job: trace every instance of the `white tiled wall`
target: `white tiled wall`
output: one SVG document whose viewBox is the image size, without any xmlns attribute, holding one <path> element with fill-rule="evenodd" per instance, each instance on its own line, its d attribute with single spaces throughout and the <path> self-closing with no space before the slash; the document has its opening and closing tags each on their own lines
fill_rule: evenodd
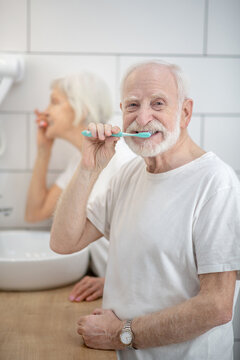
<svg viewBox="0 0 240 360">
<path fill-rule="evenodd" d="M 31 0 L 31 17 L 32 21 L 31 46 L 31 51 L 97 53 L 141 53 L 164 53 L 201 54 L 203 49 L 204 19 L 204 13 L 205 1 L 173 0 L 168 1 L 122 0 L 91 0 L 85 1 L 73 0 L 69 1 L 49 0 Z"/>
<path fill-rule="evenodd" d="M 27 0 L 0 0 L 0 51 L 16 51 L 25 52 L 27 49 Z"/>
<path fill-rule="evenodd" d="M 128 65 L 140 60 L 159 58 L 180 64 L 189 76 L 191 85 L 190 95 L 194 98 L 194 115 L 189 126 L 189 131 L 194 140 L 207 150 L 214 151 L 234 168 L 240 176 L 240 143 L 238 139 L 240 131 L 240 0 L 147 0 L 90 0 L 86 1 L 72 0 L 0 0 L 0 55 L 6 52 L 24 55 L 26 63 L 26 70 L 24 81 L 13 86 L 8 96 L 0 106 L 0 153 L 2 144 L 6 142 L 5 152 L 0 157 L 0 228 L 28 227 L 23 218 L 27 189 L 36 154 L 34 112 L 35 108 L 44 109 L 48 103 L 50 81 L 54 78 L 83 70 L 87 70 L 95 72 L 104 78 L 110 87 L 115 105 L 115 119 L 119 122 L 119 82 Z M 65 166 L 75 150 L 63 141 L 56 141 L 53 150 L 53 155 L 49 168 L 49 184 L 53 182 L 58 174 Z M 235 353 L 240 359 L 240 342 L 236 342 Z M 50 222 L 44 222 L 35 226 L 48 227 Z"/>
<path fill-rule="evenodd" d="M 240 117 L 210 117 L 206 116 L 204 119 L 204 127 L 203 138 L 204 140 L 203 145 L 206 150 L 211 150 L 218 154 L 225 161 L 235 169 L 240 170 L 240 143 L 239 139 L 240 129 Z"/>
<path fill-rule="evenodd" d="M 27 143 L 26 139 L 27 135 L 27 115 L 23 114 L 0 114 L 0 129 L 1 145 L 6 149 L 0 157 L 1 170 L 27 170 Z"/>
<path fill-rule="evenodd" d="M 208 25 L 208 40 L 207 44 L 208 54 L 235 55 L 240 55 L 240 23 L 239 19 L 240 9 L 240 4 L 239 0 L 209 0 L 209 7 L 208 16 L 209 20 Z"/>
</svg>

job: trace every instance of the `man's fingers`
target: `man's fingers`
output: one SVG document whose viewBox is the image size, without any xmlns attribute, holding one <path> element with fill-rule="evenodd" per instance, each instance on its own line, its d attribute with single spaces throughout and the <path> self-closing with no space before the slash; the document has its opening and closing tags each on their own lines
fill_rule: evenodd
<svg viewBox="0 0 240 360">
<path fill-rule="evenodd" d="M 100 308 L 98 308 L 94 309 L 95 310 L 91 313 L 94 315 L 100 315 L 104 313 L 104 309 Z"/>
<path fill-rule="evenodd" d="M 112 134 L 112 126 L 109 124 L 105 124 L 105 135 L 107 136 L 111 136 Z"/>
<path fill-rule="evenodd" d="M 99 140 L 103 140 L 101 141 L 105 140 L 105 129 L 103 124 L 102 123 L 98 123 L 97 126 L 97 133 Z"/>
<path fill-rule="evenodd" d="M 81 316 L 81 318 L 80 316 L 77 322 L 77 323 L 80 327 L 84 324 L 83 323 L 85 316 Z"/>
<path fill-rule="evenodd" d="M 121 131 L 119 127 L 117 126 L 113 126 L 109 124 L 104 124 L 100 123 L 94 124 L 96 123 L 90 123 L 88 126 L 88 130 L 91 132 L 92 136 L 92 137 L 97 138 L 102 141 L 103 141 L 107 138 L 105 137 L 109 137 L 113 134 L 116 134 Z"/>
<path fill-rule="evenodd" d="M 90 131 L 92 135 L 92 137 L 96 138 L 97 136 L 97 131 L 96 124 L 94 123 L 89 123 L 88 128 L 89 132 Z"/>
<path fill-rule="evenodd" d="M 112 133 L 115 134 L 119 133 L 121 130 L 118 126 L 113 126 L 112 129 Z"/>
</svg>

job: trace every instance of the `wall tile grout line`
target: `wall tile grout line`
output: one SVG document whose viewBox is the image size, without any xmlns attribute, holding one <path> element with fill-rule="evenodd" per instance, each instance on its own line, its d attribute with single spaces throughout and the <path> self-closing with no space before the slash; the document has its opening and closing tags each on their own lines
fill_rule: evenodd
<svg viewBox="0 0 240 360">
<path fill-rule="evenodd" d="M 5 174 L 9 173 L 14 174 L 23 174 L 27 173 L 31 174 L 32 173 L 32 169 L 31 168 L 27 169 L 13 169 L 4 168 L 0 169 L 0 174 Z M 48 173 L 56 175 L 60 174 L 64 169 L 50 169 L 49 168 Z"/>
<path fill-rule="evenodd" d="M 202 113 L 194 112 L 192 116 L 194 117 L 195 116 L 202 117 L 200 116 L 211 117 L 229 117 L 238 118 L 240 117 L 240 113 Z M 1 109 L 0 114 L 5 114 L 12 115 L 10 114 L 17 115 L 22 115 L 20 114 L 27 115 L 31 115 L 34 113 L 31 111 L 18 110 L 14 111 L 6 110 L 2 110 Z M 114 115 L 118 116 L 122 112 L 118 110 L 114 110 Z"/>
<path fill-rule="evenodd" d="M 27 53 L 30 53 L 31 51 L 31 0 L 27 0 L 27 35 L 26 33 L 27 39 Z"/>
<path fill-rule="evenodd" d="M 203 149 L 204 147 L 204 139 L 205 123 L 205 115 L 201 115 L 200 130 L 200 145 Z"/>
<path fill-rule="evenodd" d="M 206 56 L 207 56 L 208 40 L 208 19 L 209 1 L 207 0 L 205 0 L 204 17 L 203 35 L 203 55 Z"/>
<path fill-rule="evenodd" d="M 29 170 L 30 168 L 30 114 L 26 114 L 27 122 L 26 138 L 27 140 L 27 147 L 26 162 L 26 166 L 27 166 L 26 170 Z"/>
<path fill-rule="evenodd" d="M 192 116 L 198 116 L 215 117 L 240 117 L 240 113 L 206 113 L 208 112 L 204 113 L 200 113 L 196 112 L 192 114 L 194 115 Z"/>
<path fill-rule="evenodd" d="M 43 231 L 45 230 L 49 231 L 49 226 L 35 227 L 34 228 L 30 226 L 31 225 L 27 226 L 23 225 L 24 226 L 0 226 L 0 230 L 32 230 L 34 229 L 34 231 L 41 230 L 39 231 Z"/>
<path fill-rule="evenodd" d="M 114 101 L 115 99 L 113 106 L 115 107 L 118 97 L 119 91 L 118 87 L 119 87 L 120 71 L 120 56 L 118 55 L 116 55 L 116 60 L 115 62 L 116 66 L 115 83 L 115 92 L 114 96 L 115 94 Z M 115 112 L 114 110 L 114 115 L 116 115 Z"/>
<path fill-rule="evenodd" d="M 147 58 L 152 57 L 166 57 L 189 58 L 204 58 L 229 59 L 240 59 L 240 55 L 232 54 L 200 54 L 202 53 L 197 54 L 193 54 L 187 53 L 188 54 L 178 53 L 139 53 L 109 52 L 73 52 L 65 51 L 67 52 L 59 51 L 15 51 L 9 50 L 8 53 L 11 54 L 35 55 L 37 56 L 41 55 L 60 56 L 112 56 L 137 57 L 143 57 Z M 2 53 L 5 55 L 6 51 L 0 51 L 0 55 Z"/>
</svg>

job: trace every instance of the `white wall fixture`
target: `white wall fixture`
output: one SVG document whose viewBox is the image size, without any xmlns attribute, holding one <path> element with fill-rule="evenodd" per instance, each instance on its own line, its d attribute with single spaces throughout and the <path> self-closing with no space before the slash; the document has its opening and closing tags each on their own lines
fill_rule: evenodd
<svg viewBox="0 0 240 360">
<path fill-rule="evenodd" d="M 6 146 L 6 138 L 5 133 L 0 127 L 0 156 L 5 152 Z"/>
<path fill-rule="evenodd" d="M 11 87 L 14 83 L 22 81 L 24 74 L 24 58 L 19 55 L 14 55 L 2 54 L 0 57 L 0 106 L 8 93 Z M 6 146 L 6 138 L 4 133 L 2 129 L 0 129 L 0 157 L 5 152 Z"/>
<path fill-rule="evenodd" d="M 23 56 L 17 55 L 0 54 L 0 106 L 10 89 L 13 84 L 13 83 L 22 81 L 24 74 L 24 60 Z"/>
</svg>

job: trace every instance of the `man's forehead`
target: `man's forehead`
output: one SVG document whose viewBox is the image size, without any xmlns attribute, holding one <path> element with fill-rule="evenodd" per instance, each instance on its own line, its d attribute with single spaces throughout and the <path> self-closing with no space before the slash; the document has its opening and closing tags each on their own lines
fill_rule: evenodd
<svg viewBox="0 0 240 360">
<path fill-rule="evenodd" d="M 163 96 L 167 96 L 170 92 L 177 95 L 177 88 L 176 81 L 173 75 L 169 69 L 165 66 L 159 65 L 153 65 L 143 66 L 136 69 L 132 71 L 126 79 L 124 84 L 123 91 L 123 99 L 137 97 L 144 91 L 148 92 L 150 97 Z"/>
<path fill-rule="evenodd" d="M 168 99 L 168 95 L 167 92 L 161 91 L 157 91 L 159 92 L 152 92 L 147 95 L 149 95 L 148 97 L 152 100 L 160 98 Z M 131 93 L 125 93 L 125 95 L 123 99 L 124 102 L 129 101 L 138 101 L 141 96 L 141 91 L 137 92 L 136 91 L 136 95 L 132 95 Z"/>
</svg>

